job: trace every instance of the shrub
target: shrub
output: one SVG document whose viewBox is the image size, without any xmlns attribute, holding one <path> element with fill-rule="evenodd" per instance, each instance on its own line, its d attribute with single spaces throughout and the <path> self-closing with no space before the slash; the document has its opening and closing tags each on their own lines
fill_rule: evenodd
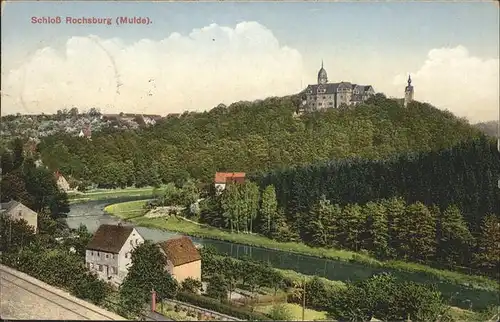
<svg viewBox="0 0 500 322">
<path fill-rule="evenodd" d="M 272 307 L 269 313 L 269 316 L 272 320 L 277 321 L 281 321 L 292 320 L 293 316 L 292 312 L 282 303 L 278 304 L 277 304 Z"/>
<path fill-rule="evenodd" d="M 254 321 L 262 321 L 269 320 L 269 317 L 263 314 L 256 312 L 250 312 L 242 308 L 234 307 L 230 305 L 223 303 L 219 302 L 218 300 L 199 295 L 183 292 L 179 292 L 177 295 L 177 299 L 184 302 L 210 310 L 238 318 L 238 319 Z"/>
</svg>

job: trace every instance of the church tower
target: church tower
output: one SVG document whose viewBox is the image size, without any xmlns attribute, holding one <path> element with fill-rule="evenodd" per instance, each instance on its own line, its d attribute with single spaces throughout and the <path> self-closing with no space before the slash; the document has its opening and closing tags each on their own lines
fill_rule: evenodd
<svg viewBox="0 0 500 322">
<path fill-rule="evenodd" d="M 328 79 L 326 70 L 323 67 L 323 62 L 322 60 L 321 68 L 318 73 L 318 84 L 326 84 L 328 83 Z"/>
<path fill-rule="evenodd" d="M 412 85 L 411 84 L 411 77 L 409 74 L 408 82 L 407 80 L 408 84 L 405 88 L 405 92 L 404 105 L 406 108 L 408 104 L 413 101 L 414 93 L 414 89 Z"/>
</svg>

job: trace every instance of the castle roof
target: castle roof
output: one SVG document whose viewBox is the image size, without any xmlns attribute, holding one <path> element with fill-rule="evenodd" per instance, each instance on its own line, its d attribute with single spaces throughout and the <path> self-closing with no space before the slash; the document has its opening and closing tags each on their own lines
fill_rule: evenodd
<svg viewBox="0 0 500 322">
<path fill-rule="evenodd" d="M 352 90 L 357 87 L 363 91 L 368 91 L 373 87 L 370 85 L 363 85 L 353 84 L 349 82 L 339 82 L 341 83 L 336 83 L 318 84 L 310 85 L 302 92 L 305 93 L 314 94 L 318 94 L 318 88 L 325 90 L 319 93 L 320 94 L 334 94 L 338 92 L 342 89 L 347 89 Z"/>
</svg>

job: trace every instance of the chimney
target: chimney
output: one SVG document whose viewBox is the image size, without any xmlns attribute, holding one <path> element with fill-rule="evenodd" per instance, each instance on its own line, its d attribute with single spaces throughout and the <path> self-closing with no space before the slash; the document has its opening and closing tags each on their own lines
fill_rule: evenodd
<svg viewBox="0 0 500 322">
<path fill-rule="evenodd" d="M 156 293 L 153 288 L 151 292 L 151 310 L 152 312 L 156 312 Z"/>
</svg>

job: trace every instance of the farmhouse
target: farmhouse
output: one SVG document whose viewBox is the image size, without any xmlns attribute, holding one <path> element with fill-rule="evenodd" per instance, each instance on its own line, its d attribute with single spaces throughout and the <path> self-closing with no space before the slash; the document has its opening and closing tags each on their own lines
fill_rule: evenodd
<svg viewBox="0 0 500 322">
<path fill-rule="evenodd" d="M 165 241 L 158 244 L 162 253 L 164 254 L 167 260 L 167 270 L 178 283 L 182 283 L 185 279 L 189 278 L 196 279 L 201 281 L 201 256 L 191 239 L 187 236 L 182 236 L 180 237 L 176 237 Z"/>
<path fill-rule="evenodd" d="M 35 234 L 37 231 L 37 226 L 38 214 L 26 206 L 19 202 L 14 200 L 4 203 L 0 203 L 0 215 L 9 217 L 10 219 L 15 221 L 18 220 L 25 220 L 29 226 L 33 227 Z"/>
<path fill-rule="evenodd" d="M 131 252 L 138 246 L 144 243 L 144 238 L 138 233 L 136 229 L 130 226 L 104 224 L 100 226 L 89 243 L 86 249 L 86 266 L 92 271 L 96 272 L 98 277 L 115 285 L 120 285 L 128 274 L 128 270 L 131 264 Z"/>
<path fill-rule="evenodd" d="M 70 186 L 68 182 L 62 174 L 58 171 L 56 171 L 54 175 L 55 175 L 58 188 L 62 191 L 67 192 L 70 190 Z"/>
<path fill-rule="evenodd" d="M 246 174 L 243 172 L 216 172 L 214 182 L 216 190 L 219 193 L 225 189 L 227 184 L 232 183 L 244 183 Z"/>
</svg>

